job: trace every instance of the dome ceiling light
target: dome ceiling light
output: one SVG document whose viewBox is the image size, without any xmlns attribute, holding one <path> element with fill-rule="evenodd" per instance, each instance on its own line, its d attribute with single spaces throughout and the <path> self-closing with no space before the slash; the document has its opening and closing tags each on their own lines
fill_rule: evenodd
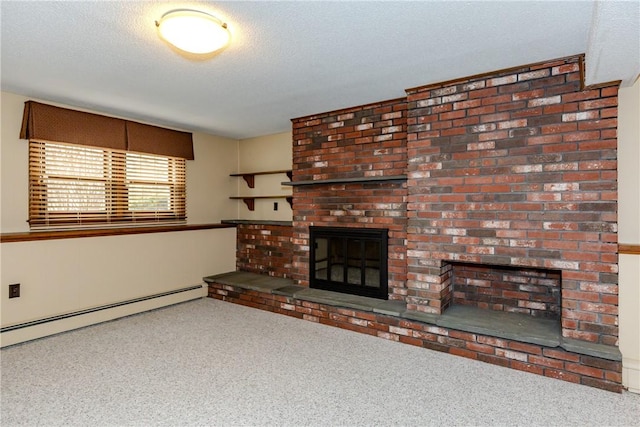
<svg viewBox="0 0 640 427">
<path fill-rule="evenodd" d="M 217 18 L 207 13 L 195 10 L 185 9 L 178 9 L 167 12 L 163 15 L 160 20 L 155 22 L 161 38 L 177 48 L 183 51 L 195 54 L 209 54 L 221 49 L 229 43 L 230 39 L 230 34 L 227 28 L 227 24 L 222 22 Z"/>
</svg>

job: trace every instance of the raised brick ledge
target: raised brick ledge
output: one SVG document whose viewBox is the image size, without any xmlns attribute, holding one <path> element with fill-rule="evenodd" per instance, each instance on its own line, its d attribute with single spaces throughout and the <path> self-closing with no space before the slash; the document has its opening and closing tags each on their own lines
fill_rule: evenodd
<svg viewBox="0 0 640 427">
<path fill-rule="evenodd" d="M 406 310 L 406 306 L 398 301 L 388 301 L 296 286 L 291 279 L 277 278 L 248 272 L 238 271 L 203 278 L 209 285 L 209 297 L 372 335 L 551 377 L 616 392 L 622 392 L 621 377 L 622 357 L 617 347 L 589 343 L 561 337 L 558 323 L 547 319 L 537 319 L 517 313 L 496 312 L 473 307 L 452 306 L 442 316 Z"/>
</svg>

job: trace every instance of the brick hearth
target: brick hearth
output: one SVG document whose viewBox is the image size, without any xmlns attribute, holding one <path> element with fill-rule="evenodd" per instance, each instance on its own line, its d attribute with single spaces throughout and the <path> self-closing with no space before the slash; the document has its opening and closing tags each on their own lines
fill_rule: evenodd
<svg viewBox="0 0 640 427">
<path fill-rule="evenodd" d="M 526 320 L 531 317 L 516 313 L 495 312 L 478 320 L 474 315 L 478 309 L 467 307 L 452 308 L 443 315 L 437 315 L 407 311 L 405 304 L 398 301 L 387 301 L 295 286 L 291 280 L 243 272 L 234 272 L 203 278 L 209 285 L 209 297 L 365 334 L 515 369 L 616 392 L 622 391 L 620 354 L 582 341 L 561 338 L 558 330 L 547 322 L 533 323 Z"/>
</svg>

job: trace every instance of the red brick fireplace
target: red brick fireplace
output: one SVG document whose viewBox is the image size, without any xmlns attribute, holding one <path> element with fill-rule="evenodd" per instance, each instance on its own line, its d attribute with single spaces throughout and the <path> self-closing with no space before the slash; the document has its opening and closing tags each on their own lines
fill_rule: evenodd
<svg viewBox="0 0 640 427">
<path fill-rule="evenodd" d="M 406 90 L 408 97 L 293 119 L 293 214 L 290 271 L 285 274 L 299 285 L 309 286 L 309 227 L 388 228 L 388 300 L 405 303 L 409 320 L 396 320 L 348 312 L 359 320 L 354 323 L 364 332 L 553 377 L 619 391 L 621 365 L 616 355 L 618 335 L 617 171 L 617 84 L 582 88 L 582 55 Z M 508 340 L 417 323 L 426 319 L 436 319 L 455 306 L 525 315 L 557 323 L 563 348 Z M 314 319 L 322 321 L 321 310 L 331 313 L 331 309 L 314 306 Z M 327 313 L 326 323 L 333 324 L 336 320 Z M 300 302 L 301 314 L 310 308 Z M 239 269 L 260 270 L 246 264 Z"/>
<path fill-rule="evenodd" d="M 581 56 L 408 90 L 408 97 L 293 120 L 293 183 L 314 181 L 318 184 L 294 186 L 293 257 L 291 277 L 308 286 L 308 226 L 389 227 L 389 298 L 406 301 L 408 309 L 440 315 L 454 300 L 455 286 L 451 278 L 451 262 L 513 268 L 523 271 L 524 282 L 531 282 L 531 274 L 560 275 L 556 283 L 562 283 L 561 301 L 533 300 L 513 311 L 540 312 L 534 308 L 550 304 L 561 317 L 564 337 L 610 345 L 617 344 L 617 174 L 616 169 L 617 85 L 590 89 L 581 88 Z M 393 178 L 407 174 L 407 183 Z M 556 285 L 556 299 L 561 289 Z"/>
</svg>

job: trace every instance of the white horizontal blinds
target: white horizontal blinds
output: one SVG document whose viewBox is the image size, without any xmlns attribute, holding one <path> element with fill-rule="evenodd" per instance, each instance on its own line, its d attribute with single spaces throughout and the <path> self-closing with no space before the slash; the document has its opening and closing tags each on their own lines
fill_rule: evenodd
<svg viewBox="0 0 640 427">
<path fill-rule="evenodd" d="M 20 137 L 30 141 L 30 197 L 29 222 L 32 229 L 89 226 L 93 227 L 166 223 L 185 223 L 186 216 L 185 160 L 194 159 L 192 134 L 84 112 L 26 101 Z"/>
<path fill-rule="evenodd" d="M 40 228 L 140 224 L 175 222 L 184 222 L 186 215 L 185 159 L 134 153 L 121 150 L 30 140 L 30 201 L 29 222 L 32 228 Z"/>
<path fill-rule="evenodd" d="M 145 217 L 150 214 L 159 219 L 175 217 L 175 212 L 181 212 L 184 220 L 186 207 L 185 164 L 185 159 L 127 152 L 125 158 L 125 166 L 127 205 L 127 210 L 134 218 Z"/>
</svg>

